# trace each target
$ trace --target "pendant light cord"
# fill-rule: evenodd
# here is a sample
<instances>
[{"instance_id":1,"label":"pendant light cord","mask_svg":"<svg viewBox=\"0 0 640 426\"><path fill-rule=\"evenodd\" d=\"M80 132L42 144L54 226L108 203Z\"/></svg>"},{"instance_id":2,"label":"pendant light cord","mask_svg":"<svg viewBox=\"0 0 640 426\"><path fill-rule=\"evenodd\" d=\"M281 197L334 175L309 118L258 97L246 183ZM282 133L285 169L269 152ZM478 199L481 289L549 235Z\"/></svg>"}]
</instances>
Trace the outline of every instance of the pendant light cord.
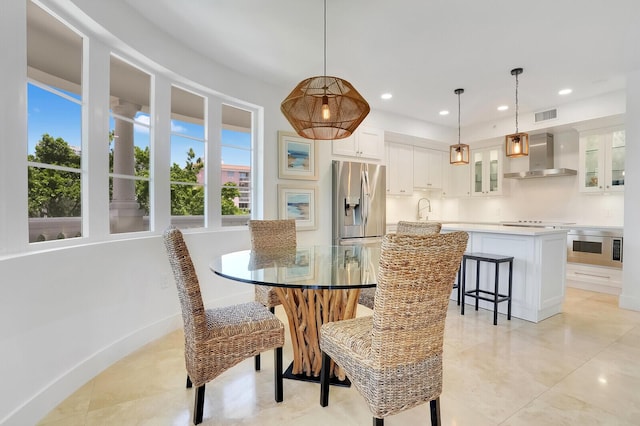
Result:
<instances>
[{"instance_id":1,"label":"pendant light cord","mask_svg":"<svg viewBox=\"0 0 640 426\"><path fill-rule=\"evenodd\" d=\"M326 9L326 0L324 0L324 72L323 76L325 77L325 82L326 80L326 50L327 52L326 46L327 42L326 31L327 24L326 23L327 16Z\"/></svg>"},{"instance_id":2,"label":"pendant light cord","mask_svg":"<svg viewBox=\"0 0 640 426\"><path fill-rule=\"evenodd\" d=\"M516 73L515 77L516 79L516 98L515 96L516 102L516 112L515 116L516 122L516 134L519 133L518 128L518 109L519 111L518 102L518 91L519 81L518 77L519 73Z\"/></svg>"},{"instance_id":3,"label":"pendant light cord","mask_svg":"<svg viewBox=\"0 0 640 426\"><path fill-rule=\"evenodd\" d=\"M460 145L461 136L460 135L460 126L461 128L460 119L460 110L461 112L460 103L460 91L458 94L458 145Z\"/></svg>"}]
</instances>

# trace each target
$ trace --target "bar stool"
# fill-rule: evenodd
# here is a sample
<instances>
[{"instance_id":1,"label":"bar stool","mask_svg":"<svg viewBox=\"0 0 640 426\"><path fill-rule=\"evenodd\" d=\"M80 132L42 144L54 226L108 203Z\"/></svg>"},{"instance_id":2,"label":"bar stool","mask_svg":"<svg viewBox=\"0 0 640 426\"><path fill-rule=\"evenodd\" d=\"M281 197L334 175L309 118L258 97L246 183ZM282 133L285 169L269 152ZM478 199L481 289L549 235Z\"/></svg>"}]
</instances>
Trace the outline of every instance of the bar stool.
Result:
<instances>
[{"instance_id":1,"label":"bar stool","mask_svg":"<svg viewBox=\"0 0 640 426\"><path fill-rule=\"evenodd\" d=\"M483 300L493 302L494 310L494 317L493 324L497 326L498 304L507 300L507 319L511 320L512 281L514 256L506 256L494 254L482 253L464 253L462 263L462 296L464 300L468 296L475 298L475 309L477 312L479 305L479 300ZM480 265L482 261L495 264L495 282L494 291L485 290L479 289L480 273ZM476 260L476 288L473 290L466 290L466 265L468 260ZM499 269L501 263L508 263L509 266L508 294L499 294ZM463 299L461 306L461 315L464 315L465 304Z\"/></svg>"}]
</instances>

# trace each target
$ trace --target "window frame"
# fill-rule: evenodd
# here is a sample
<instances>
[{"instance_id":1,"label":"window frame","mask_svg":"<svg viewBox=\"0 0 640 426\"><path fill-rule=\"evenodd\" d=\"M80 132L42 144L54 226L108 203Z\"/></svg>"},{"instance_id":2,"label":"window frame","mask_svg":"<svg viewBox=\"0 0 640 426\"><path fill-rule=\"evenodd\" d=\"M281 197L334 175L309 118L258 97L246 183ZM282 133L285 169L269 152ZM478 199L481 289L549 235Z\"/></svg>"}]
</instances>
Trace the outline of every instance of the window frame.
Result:
<instances>
[{"instance_id":1,"label":"window frame","mask_svg":"<svg viewBox=\"0 0 640 426\"><path fill-rule=\"evenodd\" d=\"M251 126L239 129L250 134L250 181L248 186L250 193L251 217L259 217L262 213L263 197L256 185L262 185L257 176L262 175L262 151L264 111L263 107L230 97L156 64L121 42L101 39L94 35L84 35L82 29L94 34L83 24L71 19L75 26L61 19L48 9L42 9L81 37L83 44L82 61L82 81L90 83L82 86L82 138L81 157L82 237L63 240L53 240L32 244L28 242L28 213L16 212L11 214L20 219L24 225L15 235L23 234L24 241L4 251L36 252L40 250L114 240L137 238L160 233L170 224L170 214L162 212L162 208L170 208L170 176L161 172L157 167L170 157L162 148L170 137L170 89L172 85L204 97L205 103L206 138L205 165L205 217L204 228L190 228L189 232L205 232L223 230L220 197L221 180L220 167L222 144L221 130L229 126L222 123L222 106L226 105L246 111L251 114ZM109 59L111 54L146 73L151 77L149 114L151 118L149 141L151 153L149 178L138 176L131 177L109 172L107 149L96 145L95 140L108 138L110 113L104 114L105 109L109 112ZM111 234L109 224L109 194L96 194L97 188L108 184L110 177L149 180L149 231ZM48 90L48 85L27 77L25 68L23 92L26 100L26 82L29 81ZM25 185L28 166L40 166L40 164L29 164L25 155L22 163ZM17 206L28 205L26 188ZM26 42L25 49L20 56L26 65ZM241 226L224 227L225 231ZM36 0L35 5L41 7Z\"/></svg>"}]
</instances>

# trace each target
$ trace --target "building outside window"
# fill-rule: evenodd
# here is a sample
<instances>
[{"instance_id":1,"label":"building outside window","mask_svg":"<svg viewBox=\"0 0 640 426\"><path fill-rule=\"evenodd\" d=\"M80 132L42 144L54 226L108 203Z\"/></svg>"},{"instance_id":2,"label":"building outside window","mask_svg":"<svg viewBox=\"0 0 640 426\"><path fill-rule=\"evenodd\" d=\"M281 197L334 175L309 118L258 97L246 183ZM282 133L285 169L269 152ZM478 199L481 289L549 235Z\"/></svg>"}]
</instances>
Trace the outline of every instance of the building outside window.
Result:
<instances>
[{"instance_id":1,"label":"building outside window","mask_svg":"<svg viewBox=\"0 0 640 426\"><path fill-rule=\"evenodd\" d=\"M237 121L244 122L245 126L223 126L221 137L221 149L222 161L221 168L222 226L232 226L246 223L251 213L251 198L252 194L251 181L252 137L250 121L252 113L225 105L228 115L235 116ZM225 115L225 109L223 109L223 119Z\"/></svg>"}]
</instances>

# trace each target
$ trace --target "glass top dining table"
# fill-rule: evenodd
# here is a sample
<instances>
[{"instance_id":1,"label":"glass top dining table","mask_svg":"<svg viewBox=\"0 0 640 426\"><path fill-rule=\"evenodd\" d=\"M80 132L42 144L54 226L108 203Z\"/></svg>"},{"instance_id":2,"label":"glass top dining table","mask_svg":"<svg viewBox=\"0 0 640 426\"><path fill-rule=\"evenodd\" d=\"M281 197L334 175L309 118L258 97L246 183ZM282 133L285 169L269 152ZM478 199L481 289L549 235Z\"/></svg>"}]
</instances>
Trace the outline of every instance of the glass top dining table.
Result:
<instances>
[{"instance_id":1,"label":"glass top dining table","mask_svg":"<svg viewBox=\"0 0 640 426\"><path fill-rule=\"evenodd\" d=\"M368 245L348 246L313 246L282 250L239 251L222 255L212 260L210 268L215 274L235 281L257 285L266 285L275 288L288 319L294 360L284 374L285 378L318 382L321 370L322 356L319 344L319 331L324 323L355 318L361 288L376 287L380 247ZM340 367L335 364L330 373L332 384L349 386L349 381Z\"/></svg>"},{"instance_id":2,"label":"glass top dining table","mask_svg":"<svg viewBox=\"0 0 640 426\"><path fill-rule=\"evenodd\" d=\"M295 249L254 251L246 250L225 254L213 259L210 265L211 270L218 275L233 280L257 285L320 290L330 290L375 287L380 251L379 246L359 246L321 246L299 247Z\"/></svg>"}]
</instances>

